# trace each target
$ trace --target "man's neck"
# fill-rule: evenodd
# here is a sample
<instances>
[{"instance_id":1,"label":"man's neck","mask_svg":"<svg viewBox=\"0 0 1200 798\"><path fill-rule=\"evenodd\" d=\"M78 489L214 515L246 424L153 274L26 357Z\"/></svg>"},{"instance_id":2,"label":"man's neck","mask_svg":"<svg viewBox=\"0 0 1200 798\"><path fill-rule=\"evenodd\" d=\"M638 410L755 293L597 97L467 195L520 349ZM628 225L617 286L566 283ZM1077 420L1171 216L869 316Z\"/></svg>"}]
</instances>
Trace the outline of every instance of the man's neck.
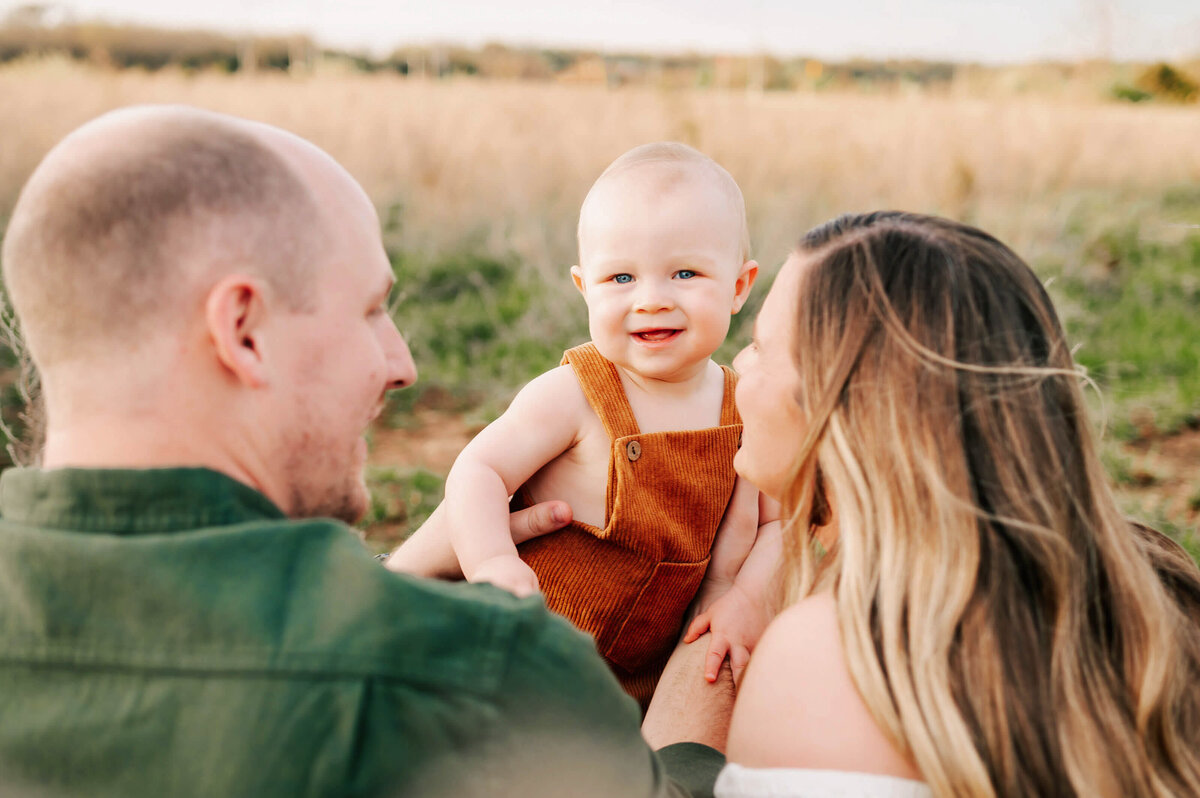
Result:
<instances>
[{"instance_id":1,"label":"man's neck","mask_svg":"<svg viewBox=\"0 0 1200 798\"><path fill-rule=\"evenodd\" d=\"M60 368L43 374L46 421L46 439L41 460L42 468L107 468L140 469L175 467L206 467L220 472L261 492L281 507L287 498L275 481L279 464L273 463L276 441L267 437L269 426L256 423L252 408L223 394L220 381L197 376L197 370L182 367L170 368L162 357L157 355L122 371L115 363L111 376L105 380L103 371Z\"/></svg>"},{"instance_id":2,"label":"man's neck","mask_svg":"<svg viewBox=\"0 0 1200 798\"><path fill-rule=\"evenodd\" d=\"M43 468L143 469L186 466L211 468L259 490L263 489L241 458L225 448L211 435L197 435L191 431L197 428L186 424L149 417L134 421L108 417L66 425L51 425L47 430L46 441L41 460Z\"/></svg>"}]
</instances>

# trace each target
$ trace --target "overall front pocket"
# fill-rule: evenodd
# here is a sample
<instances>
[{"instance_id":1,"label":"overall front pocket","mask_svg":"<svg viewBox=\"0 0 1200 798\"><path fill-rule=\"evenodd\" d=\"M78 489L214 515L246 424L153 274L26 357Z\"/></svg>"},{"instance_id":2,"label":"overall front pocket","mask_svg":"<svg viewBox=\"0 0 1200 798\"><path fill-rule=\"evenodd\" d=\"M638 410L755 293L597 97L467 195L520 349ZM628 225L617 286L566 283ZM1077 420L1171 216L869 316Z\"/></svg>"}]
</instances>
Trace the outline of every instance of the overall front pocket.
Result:
<instances>
[{"instance_id":1,"label":"overall front pocket","mask_svg":"<svg viewBox=\"0 0 1200 798\"><path fill-rule=\"evenodd\" d=\"M661 562L657 564L641 590L604 655L609 661L631 672L659 659L676 644L680 633L682 620L704 577L710 559L706 557L703 561L688 563Z\"/></svg>"}]
</instances>

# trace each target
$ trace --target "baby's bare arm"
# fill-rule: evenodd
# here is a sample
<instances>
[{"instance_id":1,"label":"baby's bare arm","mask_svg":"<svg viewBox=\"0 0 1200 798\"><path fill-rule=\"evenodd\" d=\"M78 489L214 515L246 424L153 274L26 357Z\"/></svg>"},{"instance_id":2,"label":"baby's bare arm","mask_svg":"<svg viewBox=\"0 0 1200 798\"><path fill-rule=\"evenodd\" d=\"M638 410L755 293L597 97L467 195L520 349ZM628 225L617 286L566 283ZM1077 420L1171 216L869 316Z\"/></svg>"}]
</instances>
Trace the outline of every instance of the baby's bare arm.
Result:
<instances>
[{"instance_id":1,"label":"baby's bare arm","mask_svg":"<svg viewBox=\"0 0 1200 798\"><path fill-rule=\"evenodd\" d=\"M782 538L779 503L759 493L758 502L758 525L752 547L736 572L734 584L742 589L754 600L769 604L773 590L773 584L778 571L782 547Z\"/></svg>"},{"instance_id":2,"label":"baby's bare arm","mask_svg":"<svg viewBox=\"0 0 1200 798\"><path fill-rule=\"evenodd\" d=\"M453 550L443 504L441 504L424 524L388 555L384 562L388 569L417 576L454 580L464 579L461 567ZM561 529L573 519L570 505L562 501L546 501L509 514L509 529L515 544Z\"/></svg>"},{"instance_id":3,"label":"baby's bare arm","mask_svg":"<svg viewBox=\"0 0 1200 798\"><path fill-rule=\"evenodd\" d=\"M712 633L705 671L708 681L716 680L721 663L729 655L734 681L738 682L758 639L776 611L774 581L777 575L782 542L778 504L760 495L756 497L755 516L758 523L749 553L743 554L744 546L734 551L742 557L733 576L729 576L731 564L727 561L717 576L708 575L695 603L698 614L689 626L684 641L691 642L710 629ZM728 517L722 526L722 535L726 528Z\"/></svg>"},{"instance_id":4,"label":"baby's bare arm","mask_svg":"<svg viewBox=\"0 0 1200 798\"><path fill-rule=\"evenodd\" d=\"M710 562L705 579L706 586L720 586L721 591L731 585L755 544L759 525L759 491L745 479L738 477L730 500L715 539Z\"/></svg>"},{"instance_id":5,"label":"baby's bare arm","mask_svg":"<svg viewBox=\"0 0 1200 798\"><path fill-rule=\"evenodd\" d=\"M481 568L485 576L503 558L516 558L517 554L508 523L508 497L544 465L575 444L588 405L570 367L559 367L535 379L518 394L506 412L471 441L455 461L446 482L445 520L454 550L467 578L472 580Z\"/></svg>"}]
</instances>

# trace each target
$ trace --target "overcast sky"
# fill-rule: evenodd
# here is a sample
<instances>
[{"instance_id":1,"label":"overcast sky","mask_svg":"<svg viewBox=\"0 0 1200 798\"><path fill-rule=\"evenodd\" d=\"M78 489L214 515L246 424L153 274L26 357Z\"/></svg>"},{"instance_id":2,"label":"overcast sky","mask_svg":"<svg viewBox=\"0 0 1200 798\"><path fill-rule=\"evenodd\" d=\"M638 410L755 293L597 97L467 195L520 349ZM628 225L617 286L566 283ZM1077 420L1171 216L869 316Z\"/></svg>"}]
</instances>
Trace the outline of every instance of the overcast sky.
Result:
<instances>
[{"instance_id":1,"label":"overcast sky","mask_svg":"<svg viewBox=\"0 0 1200 798\"><path fill-rule=\"evenodd\" d=\"M80 18L176 27L203 27L235 32L302 32L325 44L384 53L401 44L443 42L477 45L487 42L666 52L768 52L782 56L809 55L826 59L904 57L1002 62L1047 58L1070 59L1104 56L1127 60L1178 59L1200 55L1200 0L837 0L598 0L589 3L572 0L225 0L72 0L62 4ZM30 0L0 0L0 15Z\"/></svg>"}]
</instances>

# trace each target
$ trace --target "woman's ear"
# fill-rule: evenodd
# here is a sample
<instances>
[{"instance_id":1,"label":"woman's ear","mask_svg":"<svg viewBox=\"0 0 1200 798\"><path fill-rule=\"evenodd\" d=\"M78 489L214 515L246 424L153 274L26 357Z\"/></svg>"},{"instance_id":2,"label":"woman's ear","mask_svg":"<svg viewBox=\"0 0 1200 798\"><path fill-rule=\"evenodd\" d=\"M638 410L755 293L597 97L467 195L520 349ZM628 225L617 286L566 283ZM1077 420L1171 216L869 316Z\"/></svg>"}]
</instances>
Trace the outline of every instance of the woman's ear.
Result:
<instances>
[{"instance_id":1,"label":"woman's ear","mask_svg":"<svg viewBox=\"0 0 1200 798\"><path fill-rule=\"evenodd\" d=\"M817 465L814 475L814 492L812 505L809 514L809 524L816 537L826 550L832 552L838 541L838 528L836 522L837 518L834 506L830 499L827 482L821 469Z\"/></svg>"},{"instance_id":2,"label":"woman's ear","mask_svg":"<svg viewBox=\"0 0 1200 798\"><path fill-rule=\"evenodd\" d=\"M261 280L234 274L221 279L209 292L205 306L205 319L218 361L237 380L251 388L259 388L267 385L267 371L262 349L261 333L267 312L265 297L265 286Z\"/></svg>"},{"instance_id":3,"label":"woman's ear","mask_svg":"<svg viewBox=\"0 0 1200 798\"><path fill-rule=\"evenodd\" d=\"M755 260L747 260L742 265L735 283L735 293L731 310L731 315L738 313L745 303L758 274L759 266Z\"/></svg>"}]
</instances>

